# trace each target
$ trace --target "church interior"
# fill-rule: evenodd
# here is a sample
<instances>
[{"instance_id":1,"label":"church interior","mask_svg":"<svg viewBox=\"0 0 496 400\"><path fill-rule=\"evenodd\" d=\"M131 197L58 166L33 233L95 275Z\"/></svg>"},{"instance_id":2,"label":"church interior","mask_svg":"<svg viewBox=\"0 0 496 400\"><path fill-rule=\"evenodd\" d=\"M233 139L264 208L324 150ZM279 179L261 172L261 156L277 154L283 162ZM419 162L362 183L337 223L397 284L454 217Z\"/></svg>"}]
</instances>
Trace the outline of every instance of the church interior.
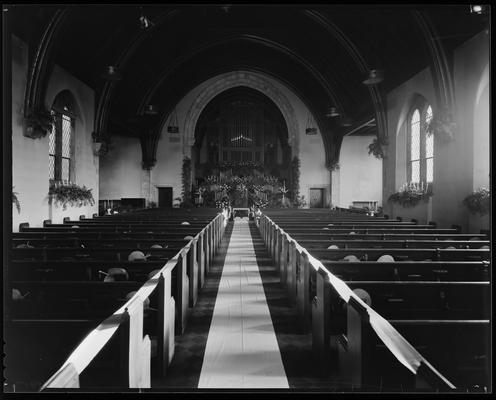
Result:
<instances>
[{"instance_id":1,"label":"church interior","mask_svg":"<svg viewBox=\"0 0 496 400\"><path fill-rule=\"evenodd\" d=\"M3 71L4 271L4 392L169 392L242 391L353 393L492 393L492 341L490 93L490 5L460 4L3 4Z\"/></svg>"}]
</instances>

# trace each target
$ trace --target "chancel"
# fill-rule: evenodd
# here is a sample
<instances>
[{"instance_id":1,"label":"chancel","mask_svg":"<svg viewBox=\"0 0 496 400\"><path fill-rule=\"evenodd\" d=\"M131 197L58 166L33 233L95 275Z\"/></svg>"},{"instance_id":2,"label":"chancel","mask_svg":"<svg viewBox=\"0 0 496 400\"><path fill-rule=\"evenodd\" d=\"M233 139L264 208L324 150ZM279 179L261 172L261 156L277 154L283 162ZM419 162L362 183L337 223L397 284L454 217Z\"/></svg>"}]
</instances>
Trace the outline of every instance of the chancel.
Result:
<instances>
[{"instance_id":1,"label":"chancel","mask_svg":"<svg viewBox=\"0 0 496 400\"><path fill-rule=\"evenodd\" d=\"M203 393L208 392L333 393L492 393L491 167L490 146L490 5L446 4L2 4L4 194L12 191L12 201L4 201L4 392L110 392Z\"/></svg>"}]
</instances>

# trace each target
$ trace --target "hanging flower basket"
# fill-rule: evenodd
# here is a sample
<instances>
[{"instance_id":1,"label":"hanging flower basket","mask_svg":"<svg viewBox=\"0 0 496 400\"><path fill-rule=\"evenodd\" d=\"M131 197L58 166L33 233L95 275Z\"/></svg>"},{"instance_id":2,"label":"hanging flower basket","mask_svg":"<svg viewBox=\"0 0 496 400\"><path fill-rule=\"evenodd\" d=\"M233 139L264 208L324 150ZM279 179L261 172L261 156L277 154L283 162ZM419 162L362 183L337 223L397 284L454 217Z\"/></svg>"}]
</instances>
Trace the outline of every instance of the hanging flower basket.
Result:
<instances>
[{"instance_id":1,"label":"hanging flower basket","mask_svg":"<svg viewBox=\"0 0 496 400\"><path fill-rule=\"evenodd\" d=\"M490 198L490 190L486 188L482 187L474 191L463 200L463 203L468 209L472 214L478 214L482 216L486 215L489 213L491 201Z\"/></svg>"},{"instance_id":2,"label":"hanging flower basket","mask_svg":"<svg viewBox=\"0 0 496 400\"><path fill-rule=\"evenodd\" d=\"M88 205L93 206L95 203L92 193L92 189L88 189L84 186L81 187L75 184L68 184L57 182L50 183L49 194L49 201L53 204L62 206L63 210L66 210L68 205L75 207L80 207Z\"/></svg>"},{"instance_id":3,"label":"hanging flower basket","mask_svg":"<svg viewBox=\"0 0 496 400\"><path fill-rule=\"evenodd\" d=\"M316 135L317 133L317 129L315 126L315 124L312 117L310 113L308 113L307 121L307 125L305 131L307 135Z\"/></svg>"},{"instance_id":4,"label":"hanging flower basket","mask_svg":"<svg viewBox=\"0 0 496 400\"><path fill-rule=\"evenodd\" d=\"M51 133L54 122L54 115L49 111L45 109L39 109L28 114L25 118L25 123L24 136L35 139L45 137L50 131Z\"/></svg>"},{"instance_id":5,"label":"hanging flower basket","mask_svg":"<svg viewBox=\"0 0 496 400\"><path fill-rule=\"evenodd\" d=\"M454 121L452 115L447 112L443 112L437 116L433 116L430 121L426 125L426 132L429 136L433 135L439 138L442 142L447 143L454 141L454 135L457 125Z\"/></svg>"},{"instance_id":6,"label":"hanging flower basket","mask_svg":"<svg viewBox=\"0 0 496 400\"><path fill-rule=\"evenodd\" d=\"M388 144L386 140L382 140L376 137L371 144L369 144L368 148L368 152L369 156L371 153L375 157L379 159L384 159L385 155L383 146L385 146Z\"/></svg>"}]
</instances>

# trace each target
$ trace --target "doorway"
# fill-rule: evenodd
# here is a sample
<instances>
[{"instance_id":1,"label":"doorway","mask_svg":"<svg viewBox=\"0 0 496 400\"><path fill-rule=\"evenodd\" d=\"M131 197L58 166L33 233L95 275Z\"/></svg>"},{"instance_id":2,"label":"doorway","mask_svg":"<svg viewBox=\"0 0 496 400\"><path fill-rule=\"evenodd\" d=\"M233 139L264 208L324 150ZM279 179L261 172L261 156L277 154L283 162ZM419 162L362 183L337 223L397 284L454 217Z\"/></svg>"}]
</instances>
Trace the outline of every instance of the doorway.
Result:
<instances>
[{"instance_id":1,"label":"doorway","mask_svg":"<svg viewBox=\"0 0 496 400\"><path fill-rule=\"evenodd\" d=\"M310 208L323 208L324 206L324 189L320 188L310 188Z\"/></svg>"},{"instance_id":2,"label":"doorway","mask_svg":"<svg viewBox=\"0 0 496 400\"><path fill-rule=\"evenodd\" d=\"M166 207L171 208L173 204L172 203L172 187L158 187L158 207Z\"/></svg>"}]
</instances>

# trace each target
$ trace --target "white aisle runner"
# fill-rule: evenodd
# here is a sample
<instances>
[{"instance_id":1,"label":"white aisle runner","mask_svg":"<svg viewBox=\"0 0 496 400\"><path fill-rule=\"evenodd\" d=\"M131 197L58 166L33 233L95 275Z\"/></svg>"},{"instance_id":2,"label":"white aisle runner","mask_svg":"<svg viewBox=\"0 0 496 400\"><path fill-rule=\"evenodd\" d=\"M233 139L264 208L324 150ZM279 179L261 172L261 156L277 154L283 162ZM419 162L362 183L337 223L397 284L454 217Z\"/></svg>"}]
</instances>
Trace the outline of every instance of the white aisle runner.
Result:
<instances>
[{"instance_id":1,"label":"white aisle runner","mask_svg":"<svg viewBox=\"0 0 496 400\"><path fill-rule=\"evenodd\" d=\"M289 388L270 314L266 300L249 229L248 221L236 219L226 256L206 346L198 388Z\"/></svg>"}]
</instances>

